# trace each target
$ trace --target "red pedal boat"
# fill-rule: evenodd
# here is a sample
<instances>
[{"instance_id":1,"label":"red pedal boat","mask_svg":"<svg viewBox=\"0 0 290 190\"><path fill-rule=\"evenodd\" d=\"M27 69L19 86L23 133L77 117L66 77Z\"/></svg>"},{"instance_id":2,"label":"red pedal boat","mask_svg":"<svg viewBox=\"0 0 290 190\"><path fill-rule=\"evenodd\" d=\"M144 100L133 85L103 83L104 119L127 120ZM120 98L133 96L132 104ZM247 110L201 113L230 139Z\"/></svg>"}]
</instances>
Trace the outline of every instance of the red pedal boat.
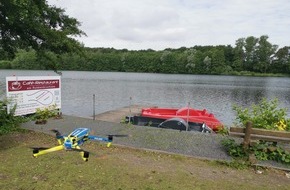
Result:
<instances>
[{"instance_id":1,"label":"red pedal boat","mask_svg":"<svg viewBox=\"0 0 290 190\"><path fill-rule=\"evenodd\" d=\"M141 112L141 116L144 117L152 118L161 119L167 120L173 118L182 118L184 121L194 123L200 123L200 124L204 123L210 128L214 131L217 131L219 127L222 127L223 125L212 113L208 113L206 109L201 110L193 109L188 107L184 107L179 109L171 108L143 108Z\"/></svg>"}]
</instances>

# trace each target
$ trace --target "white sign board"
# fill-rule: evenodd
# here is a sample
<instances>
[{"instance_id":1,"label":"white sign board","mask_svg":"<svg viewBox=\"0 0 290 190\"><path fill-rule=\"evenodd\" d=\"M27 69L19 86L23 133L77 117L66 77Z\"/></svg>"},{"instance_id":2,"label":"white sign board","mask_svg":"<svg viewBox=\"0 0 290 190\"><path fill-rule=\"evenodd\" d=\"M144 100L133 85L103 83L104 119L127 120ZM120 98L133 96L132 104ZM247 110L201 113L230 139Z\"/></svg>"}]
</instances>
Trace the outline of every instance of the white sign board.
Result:
<instances>
[{"instance_id":1,"label":"white sign board","mask_svg":"<svg viewBox=\"0 0 290 190\"><path fill-rule=\"evenodd\" d=\"M15 115L24 115L32 113L35 113L37 108L43 108L55 105L57 109L61 109L61 81L60 76L15 76L11 77L6 77L6 94L9 101L7 108L8 112L16 105Z\"/></svg>"}]
</instances>

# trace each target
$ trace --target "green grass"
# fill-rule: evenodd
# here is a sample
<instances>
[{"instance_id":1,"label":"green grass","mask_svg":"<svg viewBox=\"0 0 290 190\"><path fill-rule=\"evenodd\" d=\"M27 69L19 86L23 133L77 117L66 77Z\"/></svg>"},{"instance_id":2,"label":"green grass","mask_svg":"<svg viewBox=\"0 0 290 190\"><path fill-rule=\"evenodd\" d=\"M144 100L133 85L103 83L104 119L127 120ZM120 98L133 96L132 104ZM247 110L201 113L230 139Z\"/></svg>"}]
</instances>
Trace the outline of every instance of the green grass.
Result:
<instances>
[{"instance_id":1,"label":"green grass","mask_svg":"<svg viewBox=\"0 0 290 190\"><path fill-rule=\"evenodd\" d=\"M1 145L0 154L1 163L0 168L0 189L39 189L43 190L62 189L114 189L120 190L135 189L147 190L156 189L224 189L290 189L290 182L283 173L276 171L271 171L265 170L263 174L256 174L253 169L243 170L238 170L230 168L216 162L208 161L182 156L134 149L115 146L108 148L105 145L94 142L89 142L82 147L91 152L90 158L88 162L83 162L78 152L71 152L61 151L33 158L30 147L45 146L49 147L55 145L56 141L53 137L40 133L32 132L18 133L0 136L0 141Z\"/></svg>"}]
</instances>

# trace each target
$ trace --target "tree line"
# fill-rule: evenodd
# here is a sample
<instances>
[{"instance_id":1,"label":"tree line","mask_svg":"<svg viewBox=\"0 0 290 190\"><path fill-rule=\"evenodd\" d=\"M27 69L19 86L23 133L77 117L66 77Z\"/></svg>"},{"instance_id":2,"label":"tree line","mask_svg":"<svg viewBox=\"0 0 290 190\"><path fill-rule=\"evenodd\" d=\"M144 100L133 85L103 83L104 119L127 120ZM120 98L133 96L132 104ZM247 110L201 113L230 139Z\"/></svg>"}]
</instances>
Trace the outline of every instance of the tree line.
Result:
<instances>
[{"instance_id":1,"label":"tree line","mask_svg":"<svg viewBox=\"0 0 290 190\"><path fill-rule=\"evenodd\" d=\"M19 50L16 54L14 59L10 60L0 60L0 69L23 69L36 70L41 69L70 70L95 71L139 72L160 73L197 74L228 74L269 73L290 74L290 47L288 46L278 49L278 46L271 44L268 40L268 36L264 35L258 38L253 36L237 39L234 48L230 45L208 46L196 46L189 48L183 47L176 49L167 48L163 50L157 51L151 49L134 51L125 49L119 50L112 48L84 48L83 53L67 53L59 55L52 52L46 52L46 57L39 57L34 49L26 50Z\"/></svg>"},{"instance_id":2,"label":"tree line","mask_svg":"<svg viewBox=\"0 0 290 190\"><path fill-rule=\"evenodd\" d=\"M0 2L0 69L35 69L66 70L105 71L134 72L167 73L194 74L228 74L269 73L290 74L289 46L284 47L279 49L278 46L270 43L266 34L259 37L250 36L245 38L238 39L233 47L231 45L183 47L176 49L168 48L160 51L148 50L130 51L126 49L118 50L111 48L86 48L72 36L86 36L85 32L79 29L80 22L76 19L66 15L64 9L49 5L46 0L30 1L32 0L24 0L10 1L6 0Z\"/></svg>"}]
</instances>

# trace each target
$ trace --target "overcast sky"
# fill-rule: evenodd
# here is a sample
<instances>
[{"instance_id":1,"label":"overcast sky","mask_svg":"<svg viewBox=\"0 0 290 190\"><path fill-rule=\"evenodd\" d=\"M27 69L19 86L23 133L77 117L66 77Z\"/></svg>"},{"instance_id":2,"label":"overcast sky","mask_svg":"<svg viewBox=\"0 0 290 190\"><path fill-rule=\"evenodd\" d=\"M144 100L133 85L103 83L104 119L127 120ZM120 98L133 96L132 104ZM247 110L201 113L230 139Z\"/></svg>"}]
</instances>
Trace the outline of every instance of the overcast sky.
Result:
<instances>
[{"instance_id":1,"label":"overcast sky","mask_svg":"<svg viewBox=\"0 0 290 190\"><path fill-rule=\"evenodd\" d=\"M235 41L242 37L268 35L269 41L273 44L279 45L279 48L286 46L290 46L290 0L47 0L49 5L55 5L66 10L66 14L77 19L81 24L81 28L88 36L77 39L88 47L112 47L118 49L127 49L132 50L149 49L160 50L168 48L192 47L196 45L230 45L235 46Z\"/></svg>"}]
</instances>

